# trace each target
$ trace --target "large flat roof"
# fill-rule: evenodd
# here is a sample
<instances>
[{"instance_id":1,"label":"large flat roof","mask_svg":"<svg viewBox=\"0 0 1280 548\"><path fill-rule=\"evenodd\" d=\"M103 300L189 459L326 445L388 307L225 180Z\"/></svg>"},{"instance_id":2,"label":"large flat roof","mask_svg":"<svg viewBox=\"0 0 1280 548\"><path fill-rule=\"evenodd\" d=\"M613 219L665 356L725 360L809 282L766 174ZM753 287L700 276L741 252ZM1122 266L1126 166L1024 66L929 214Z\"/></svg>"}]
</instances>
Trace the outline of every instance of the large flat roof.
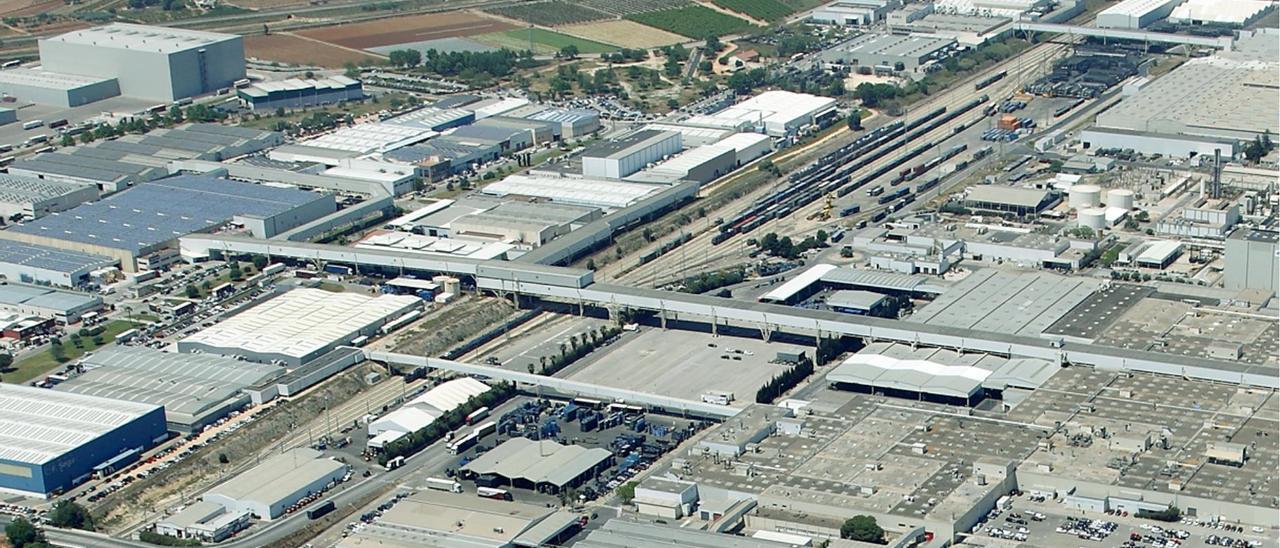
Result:
<instances>
[{"instance_id":1,"label":"large flat roof","mask_svg":"<svg viewBox=\"0 0 1280 548\"><path fill-rule=\"evenodd\" d=\"M20 85L67 91L114 79L56 72L42 69L17 67L0 71L0 84Z\"/></svg>"},{"instance_id":2,"label":"large flat roof","mask_svg":"<svg viewBox=\"0 0 1280 548\"><path fill-rule=\"evenodd\" d=\"M663 141L679 133L645 129L622 137L607 141L599 142L589 147L581 156L585 157L620 158L629 155L635 150L657 142Z\"/></svg>"},{"instance_id":3,"label":"large flat roof","mask_svg":"<svg viewBox=\"0 0 1280 548\"><path fill-rule=\"evenodd\" d=\"M420 306L422 301L416 297L391 295L372 296L356 293L335 293L313 288L300 288L286 292L186 338L181 343L267 354L279 354L297 358L303 358L354 333Z\"/></svg>"},{"instance_id":4,"label":"large flat roof","mask_svg":"<svg viewBox=\"0 0 1280 548\"><path fill-rule=\"evenodd\" d=\"M53 289L41 286L24 285L12 283L0 285L0 305L23 306L43 308L55 311L68 311L101 303L101 298L95 295Z\"/></svg>"},{"instance_id":5,"label":"large flat roof","mask_svg":"<svg viewBox=\"0 0 1280 548\"><path fill-rule=\"evenodd\" d=\"M548 440L536 441L525 438L511 438L462 467L479 475L494 474L510 479L526 480L535 484L548 483L558 486L563 485L611 457L612 453L607 450L599 448L588 449L574 445L567 446Z\"/></svg>"},{"instance_id":6,"label":"large flat roof","mask_svg":"<svg viewBox=\"0 0 1280 548\"><path fill-rule=\"evenodd\" d=\"M763 539L716 533L686 528L666 527L649 523L641 523L615 518L607 521L603 526L588 533L587 537L573 545L578 548L650 548L656 546L679 546L683 548L788 548L793 545Z\"/></svg>"},{"instance_id":7,"label":"large flat roof","mask_svg":"<svg viewBox=\"0 0 1280 548\"><path fill-rule=\"evenodd\" d=\"M30 464L43 464L57 457L159 408L157 405L116 400L4 383L0 385L0 459Z\"/></svg>"},{"instance_id":8,"label":"large flat roof","mask_svg":"<svg viewBox=\"0 0 1280 548\"><path fill-rule=\"evenodd\" d=\"M599 179L568 177L543 177L514 174L481 189L484 193L498 196L517 195L543 198L562 203L612 208L620 208L628 206L661 189L653 185Z\"/></svg>"},{"instance_id":9,"label":"large flat roof","mask_svg":"<svg viewBox=\"0 0 1280 548\"><path fill-rule=\"evenodd\" d=\"M41 41L86 45L102 48L138 50L161 53L173 53L206 46L218 42L240 38L235 35L168 27L151 26L125 23L113 23L108 25L79 30L44 39Z\"/></svg>"},{"instance_id":10,"label":"large flat roof","mask_svg":"<svg viewBox=\"0 0 1280 548\"><path fill-rule=\"evenodd\" d=\"M343 463L323 457L320 452L307 448L296 448L271 457L256 466L228 481L211 489L208 494L221 496L237 501L253 501L269 505L283 497L292 494L302 487L345 467Z\"/></svg>"},{"instance_id":11,"label":"large flat roof","mask_svg":"<svg viewBox=\"0 0 1280 548\"><path fill-rule=\"evenodd\" d=\"M267 186L197 175L182 175L143 183L97 202L85 204L64 212L54 213L29 223L17 225L7 229L17 232L135 252L185 235L215 227L239 216L273 216L321 199L327 199L320 194L294 189Z\"/></svg>"},{"instance_id":12,"label":"large flat roof","mask_svg":"<svg viewBox=\"0 0 1280 548\"><path fill-rule=\"evenodd\" d=\"M86 185L46 180L34 177L18 175L0 174L0 202L18 204L28 203L52 199L85 189Z\"/></svg>"},{"instance_id":13,"label":"large flat roof","mask_svg":"<svg viewBox=\"0 0 1280 548\"><path fill-rule=\"evenodd\" d=\"M976 270L930 303L916 311L907 321L1003 333L1038 336L1088 297L1102 285L1099 281L1087 278L1061 276L1047 273L1023 273L989 269Z\"/></svg>"},{"instance_id":14,"label":"large flat roof","mask_svg":"<svg viewBox=\"0 0 1280 548\"><path fill-rule=\"evenodd\" d=\"M27 244L15 241L0 239L0 262L63 273L75 273L103 267L117 263L117 260L103 256L37 245Z\"/></svg>"}]
</instances>

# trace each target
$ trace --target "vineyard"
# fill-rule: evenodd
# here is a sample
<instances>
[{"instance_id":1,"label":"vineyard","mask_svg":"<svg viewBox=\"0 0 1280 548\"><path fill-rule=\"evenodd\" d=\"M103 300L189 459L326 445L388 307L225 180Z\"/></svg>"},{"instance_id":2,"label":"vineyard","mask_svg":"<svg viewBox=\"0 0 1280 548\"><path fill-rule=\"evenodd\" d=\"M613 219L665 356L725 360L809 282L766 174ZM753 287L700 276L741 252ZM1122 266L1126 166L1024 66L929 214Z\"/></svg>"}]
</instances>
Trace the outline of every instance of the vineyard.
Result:
<instances>
[{"instance_id":1,"label":"vineyard","mask_svg":"<svg viewBox=\"0 0 1280 548\"><path fill-rule=\"evenodd\" d=\"M791 14L793 10L787 5L775 0L711 0L716 5L729 10L747 15L755 19L772 22L780 20Z\"/></svg>"},{"instance_id":2,"label":"vineyard","mask_svg":"<svg viewBox=\"0 0 1280 548\"><path fill-rule=\"evenodd\" d=\"M558 0L547 2L521 4L497 8L491 8L485 11L499 16L524 21L532 24L551 27L614 18L610 14L574 3Z\"/></svg>"},{"instance_id":3,"label":"vineyard","mask_svg":"<svg viewBox=\"0 0 1280 548\"><path fill-rule=\"evenodd\" d=\"M519 51L529 49L536 54L553 54L559 52L563 48L571 45L577 48L579 53L592 54L607 53L619 50L617 46L611 45L538 28L532 29L518 29L497 33L482 35L474 38L478 41L498 47Z\"/></svg>"},{"instance_id":4,"label":"vineyard","mask_svg":"<svg viewBox=\"0 0 1280 548\"><path fill-rule=\"evenodd\" d=\"M584 6L618 16L625 16L638 13L642 13L689 6L694 2L690 0L580 0L576 3Z\"/></svg>"},{"instance_id":5,"label":"vineyard","mask_svg":"<svg viewBox=\"0 0 1280 548\"><path fill-rule=\"evenodd\" d=\"M627 19L695 39L701 39L713 34L717 36L740 33L759 29L742 19L718 12L700 5L692 5L681 8L627 15Z\"/></svg>"}]
</instances>

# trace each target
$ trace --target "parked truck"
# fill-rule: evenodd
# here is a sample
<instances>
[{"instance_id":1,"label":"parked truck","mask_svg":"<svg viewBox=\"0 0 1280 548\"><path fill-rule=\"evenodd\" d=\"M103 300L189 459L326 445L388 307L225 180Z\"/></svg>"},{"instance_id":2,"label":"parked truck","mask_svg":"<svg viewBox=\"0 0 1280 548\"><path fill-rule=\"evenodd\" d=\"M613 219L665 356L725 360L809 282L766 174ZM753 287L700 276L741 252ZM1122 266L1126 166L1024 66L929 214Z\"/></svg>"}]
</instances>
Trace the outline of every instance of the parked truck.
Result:
<instances>
[{"instance_id":1,"label":"parked truck","mask_svg":"<svg viewBox=\"0 0 1280 548\"><path fill-rule=\"evenodd\" d=\"M424 482L426 487L430 489L455 493L462 493L462 484L454 480L441 478L429 477L424 480Z\"/></svg>"}]
</instances>

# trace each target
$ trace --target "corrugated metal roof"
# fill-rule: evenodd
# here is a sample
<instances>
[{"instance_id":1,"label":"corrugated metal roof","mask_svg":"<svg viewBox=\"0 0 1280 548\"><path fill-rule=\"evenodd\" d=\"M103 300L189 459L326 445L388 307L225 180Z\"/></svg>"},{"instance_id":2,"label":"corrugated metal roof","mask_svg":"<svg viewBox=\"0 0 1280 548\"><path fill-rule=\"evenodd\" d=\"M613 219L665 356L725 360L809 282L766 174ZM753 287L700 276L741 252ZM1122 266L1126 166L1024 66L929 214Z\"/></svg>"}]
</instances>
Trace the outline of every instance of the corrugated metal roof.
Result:
<instances>
[{"instance_id":1,"label":"corrugated metal roof","mask_svg":"<svg viewBox=\"0 0 1280 548\"><path fill-rule=\"evenodd\" d=\"M157 409L156 405L139 403L68 393L5 383L0 385L0 459L29 464L43 464L110 431Z\"/></svg>"}]
</instances>

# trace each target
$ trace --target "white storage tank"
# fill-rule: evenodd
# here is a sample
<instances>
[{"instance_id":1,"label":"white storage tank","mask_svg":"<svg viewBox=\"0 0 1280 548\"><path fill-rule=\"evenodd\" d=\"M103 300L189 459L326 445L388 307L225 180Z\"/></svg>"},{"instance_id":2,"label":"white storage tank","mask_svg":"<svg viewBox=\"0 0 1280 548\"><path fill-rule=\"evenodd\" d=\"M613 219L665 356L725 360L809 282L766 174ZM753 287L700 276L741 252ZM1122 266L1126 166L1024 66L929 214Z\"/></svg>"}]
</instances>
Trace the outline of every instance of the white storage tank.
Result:
<instances>
[{"instance_id":1,"label":"white storage tank","mask_svg":"<svg viewBox=\"0 0 1280 548\"><path fill-rule=\"evenodd\" d=\"M1106 213L1105 209L1099 208L1087 208L1078 210L1078 226L1085 227L1093 229L1097 231L1103 230L1106 226Z\"/></svg>"},{"instance_id":2,"label":"white storage tank","mask_svg":"<svg viewBox=\"0 0 1280 548\"><path fill-rule=\"evenodd\" d=\"M1107 192L1107 205L1111 207L1123 209L1127 211L1133 209L1135 197L1134 192L1126 189L1114 189Z\"/></svg>"},{"instance_id":3,"label":"white storage tank","mask_svg":"<svg viewBox=\"0 0 1280 548\"><path fill-rule=\"evenodd\" d=\"M1070 207L1079 211L1086 208L1094 208L1101 205L1101 188L1095 185L1085 184L1078 184L1070 187L1068 191Z\"/></svg>"}]
</instances>

